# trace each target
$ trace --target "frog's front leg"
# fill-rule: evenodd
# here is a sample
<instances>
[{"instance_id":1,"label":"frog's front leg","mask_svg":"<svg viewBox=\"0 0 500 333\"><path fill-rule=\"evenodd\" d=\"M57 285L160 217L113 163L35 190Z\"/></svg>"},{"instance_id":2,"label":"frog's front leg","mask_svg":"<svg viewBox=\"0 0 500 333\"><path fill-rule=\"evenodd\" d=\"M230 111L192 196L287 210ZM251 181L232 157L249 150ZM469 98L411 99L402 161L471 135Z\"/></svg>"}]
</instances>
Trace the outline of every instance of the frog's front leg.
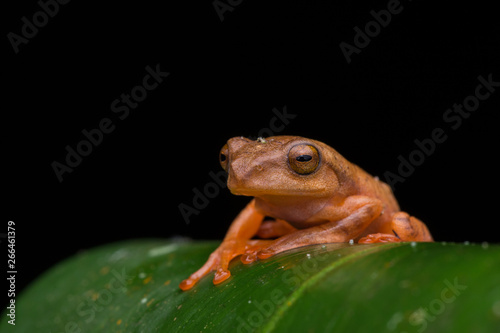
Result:
<instances>
[{"instance_id":1,"label":"frog's front leg","mask_svg":"<svg viewBox=\"0 0 500 333\"><path fill-rule=\"evenodd\" d=\"M232 239L230 240L225 240L209 257L206 263L198 270L189 276L189 278L182 281L179 286L184 291L192 288L199 280L212 271L215 271L213 282L216 285L228 279L232 275L228 269L228 265L232 259L247 252L255 252L269 244L272 241L264 240L244 240ZM242 263L249 264L244 259L242 256Z\"/></svg>"},{"instance_id":2,"label":"frog's front leg","mask_svg":"<svg viewBox=\"0 0 500 333\"><path fill-rule=\"evenodd\" d=\"M220 283L229 278L231 274L228 268L230 261L234 258L247 252L255 252L268 245L271 241L263 240L250 240L256 234L263 219L264 215L255 209L255 200L252 200L240 213L232 223L222 243L209 257L207 261L202 267L192 274L186 279L180 283L179 287L183 290L191 289L202 277L215 270L214 284ZM245 262L242 257L242 261Z\"/></svg>"},{"instance_id":3,"label":"frog's front leg","mask_svg":"<svg viewBox=\"0 0 500 333\"><path fill-rule=\"evenodd\" d=\"M272 256L278 253L291 249L308 245L338 242L346 242L359 236L368 225L375 219L380 216L383 209L383 205L378 199L362 196L350 196L340 205L327 207L326 210L331 210L332 216L339 215L339 211L343 214L348 215L339 220L330 222L293 232L277 239L268 246L257 252L256 256L260 259L264 259ZM328 215L329 211L321 213Z\"/></svg>"},{"instance_id":4,"label":"frog's front leg","mask_svg":"<svg viewBox=\"0 0 500 333\"><path fill-rule=\"evenodd\" d=\"M277 238L290 233L296 231L297 229L285 221L280 219L274 220L265 220L261 225L257 233L257 237L263 239Z\"/></svg>"}]
</instances>

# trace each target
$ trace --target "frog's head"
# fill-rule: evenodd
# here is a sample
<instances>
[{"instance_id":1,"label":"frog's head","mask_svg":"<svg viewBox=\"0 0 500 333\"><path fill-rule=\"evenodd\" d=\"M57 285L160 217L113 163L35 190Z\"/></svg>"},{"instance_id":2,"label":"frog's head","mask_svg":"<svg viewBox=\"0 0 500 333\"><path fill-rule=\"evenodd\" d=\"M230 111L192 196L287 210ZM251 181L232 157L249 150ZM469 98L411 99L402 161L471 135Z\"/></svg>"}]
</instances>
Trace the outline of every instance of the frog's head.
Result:
<instances>
[{"instance_id":1,"label":"frog's head","mask_svg":"<svg viewBox=\"0 0 500 333\"><path fill-rule=\"evenodd\" d=\"M344 158L330 147L318 141L296 136L276 136L254 140L241 137L231 138L222 148L220 152L220 164L228 173L228 187L233 194L259 197L268 196L303 196L318 197L329 196L340 188L338 172L344 165Z\"/></svg>"}]
</instances>

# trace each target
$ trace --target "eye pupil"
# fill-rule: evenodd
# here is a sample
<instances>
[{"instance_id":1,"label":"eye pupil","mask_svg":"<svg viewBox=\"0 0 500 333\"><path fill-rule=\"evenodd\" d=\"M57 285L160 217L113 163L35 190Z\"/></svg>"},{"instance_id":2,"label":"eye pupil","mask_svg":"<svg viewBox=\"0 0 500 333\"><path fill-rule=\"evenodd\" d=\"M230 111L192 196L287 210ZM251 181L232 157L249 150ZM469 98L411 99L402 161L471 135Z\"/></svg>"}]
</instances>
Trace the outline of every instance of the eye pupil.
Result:
<instances>
[{"instance_id":1,"label":"eye pupil","mask_svg":"<svg viewBox=\"0 0 500 333\"><path fill-rule=\"evenodd\" d=\"M222 162L226 161L226 155L222 154L220 154L220 161Z\"/></svg>"},{"instance_id":2,"label":"eye pupil","mask_svg":"<svg viewBox=\"0 0 500 333\"><path fill-rule=\"evenodd\" d=\"M310 155L301 155L297 157L296 156L296 160L300 162L306 162L312 160L312 156Z\"/></svg>"}]
</instances>

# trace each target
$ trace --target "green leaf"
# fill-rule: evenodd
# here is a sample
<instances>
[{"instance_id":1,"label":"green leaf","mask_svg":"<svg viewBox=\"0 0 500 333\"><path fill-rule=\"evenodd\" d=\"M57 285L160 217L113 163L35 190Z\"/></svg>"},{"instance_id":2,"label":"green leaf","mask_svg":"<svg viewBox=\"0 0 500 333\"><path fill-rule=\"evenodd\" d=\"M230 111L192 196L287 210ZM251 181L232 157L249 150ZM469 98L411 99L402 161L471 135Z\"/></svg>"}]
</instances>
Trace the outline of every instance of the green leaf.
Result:
<instances>
[{"instance_id":1,"label":"green leaf","mask_svg":"<svg viewBox=\"0 0 500 333\"><path fill-rule=\"evenodd\" d=\"M212 283L212 275L203 279L191 290L183 292L177 287L180 282L204 263L208 256L217 246L218 242L180 242L160 240L142 240L111 244L84 252L58 264L36 280L16 299L15 328L8 322L8 311L2 315L1 332L179 332L455 332L500 332L500 245L481 244L404 243L365 245L331 244L299 248L247 266L234 259L231 265L232 278L216 287Z\"/></svg>"}]
</instances>

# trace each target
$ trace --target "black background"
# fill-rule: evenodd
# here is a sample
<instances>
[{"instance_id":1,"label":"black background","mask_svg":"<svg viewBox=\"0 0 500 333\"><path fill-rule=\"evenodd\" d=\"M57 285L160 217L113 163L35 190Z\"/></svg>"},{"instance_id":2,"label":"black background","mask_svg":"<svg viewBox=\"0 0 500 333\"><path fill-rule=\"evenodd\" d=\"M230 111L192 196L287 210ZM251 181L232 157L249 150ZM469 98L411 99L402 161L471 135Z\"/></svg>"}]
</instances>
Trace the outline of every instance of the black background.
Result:
<instances>
[{"instance_id":1,"label":"black background","mask_svg":"<svg viewBox=\"0 0 500 333\"><path fill-rule=\"evenodd\" d=\"M397 173L399 155L406 157L417 148L413 140L429 139L434 128L442 128L448 137L407 179L394 187L402 209L425 221L437 241L497 242L497 154L500 88L454 131L442 118L445 111L474 93L480 75L500 81L498 20L492 8L483 8L478 4L437 6L431 1L401 1L401 10L348 64L339 46L342 41L354 45L355 27L364 28L373 18L369 11L387 9L388 0L363 4L346 1L304 1L265 2L243 1L219 17L212 2L121 2L114 5L73 1L59 7L59 12L15 53L7 37L8 32L21 33L23 15L30 20L41 7L34 0L4 11L4 95L2 108L3 226L0 232L6 233L8 219L16 222L17 282L20 289L52 265L84 249L119 240L142 238L184 236L196 239L222 239L231 221L250 199L232 196L225 188L187 224L178 210L179 204L192 205L194 187L201 190L211 181L210 171L219 172L218 151L230 136L256 136L269 125L275 108L297 116L278 134L307 136L331 145L349 160L382 179L386 171ZM67 145L74 148L84 137L81 131L95 129L103 118L111 118L115 127L88 156L59 182L50 164L56 161L64 163ZM142 83L146 66L157 67L171 74L121 121L111 109L111 103Z\"/></svg>"}]
</instances>

